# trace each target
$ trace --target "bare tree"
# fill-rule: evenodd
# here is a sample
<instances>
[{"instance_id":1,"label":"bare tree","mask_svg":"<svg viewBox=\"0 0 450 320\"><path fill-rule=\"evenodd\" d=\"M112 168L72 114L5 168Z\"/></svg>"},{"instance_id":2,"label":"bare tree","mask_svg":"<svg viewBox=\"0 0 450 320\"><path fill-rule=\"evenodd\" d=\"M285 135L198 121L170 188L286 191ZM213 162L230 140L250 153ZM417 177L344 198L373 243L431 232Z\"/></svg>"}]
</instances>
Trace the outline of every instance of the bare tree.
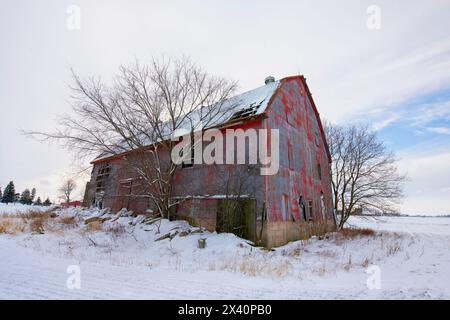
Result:
<instances>
[{"instance_id":1,"label":"bare tree","mask_svg":"<svg viewBox=\"0 0 450 320\"><path fill-rule=\"evenodd\" d=\"M347 220L356 210L368 209L377 210L383 212L395 212L398 204L403 195L402 187L407 177L398 172L395 155L386 149L385 145L378 138L375 131L370 130L368 126L358 125L338 126L327 123L324 126L332 158L331 170L332 178L332 189L334 197L334 208L339 217L338 225L341 229Z\"/></svg>"},{"instance_id":2,"label":"bare tree","mask_svg":"<svg viewBox=\"0 0 450 320\"><path fill-rule=\"evenodd\" d=\"M70 202L72 193L76 188L77 186L74 180L70 179L66 179L68 180L65 180L59 189L60 194L61 192L61 197L66 203Z\"/></svg>"},{"instance_id":3,"label":"bare tree","mask_svg":"<svg viewBox=\"0 0 450 320\"><path fill-rule=\"evenodd\" d=\"M152 59L150 65L143 65L138 62L129 67L123 65L109 86L97 78L82 79L73 71L74 84L72 88L73 114L61 118L57 131L52 133L27 132L33 136L63 141L66 148L76 152L78 156L105 156L125 154L124 164L140 182L142 190L139 195L129 195L149 197L157 211L168 217L172 204L170 198L173 177L178 166L170 160L170 154L176 142L170 138L179 131L192 132L219 122L227 113L227 108L232 108L227 100L236 89L236 83L220 77L211 76L187 58Z\"/></svg>"}]
</instances>

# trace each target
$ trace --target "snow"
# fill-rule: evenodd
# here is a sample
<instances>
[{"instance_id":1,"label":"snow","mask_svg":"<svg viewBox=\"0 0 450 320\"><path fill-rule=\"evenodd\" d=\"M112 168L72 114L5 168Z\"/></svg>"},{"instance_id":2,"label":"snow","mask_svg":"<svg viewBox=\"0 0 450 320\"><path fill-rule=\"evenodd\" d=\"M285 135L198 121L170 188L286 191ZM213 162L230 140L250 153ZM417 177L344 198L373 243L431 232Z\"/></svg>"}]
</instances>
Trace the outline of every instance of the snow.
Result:
<instances>
[{"instance_id":1,"label":"snow","mask_svg":"<svg viewBox=\"0 0 450 320\"><path fill-rule=\"evenodd\" d=\"M226 123L231 120L232 116L236 113L244 110L254 105L259 106L254 114L258 115L263 114L266 110L269 104L271 97L273 96L280 84L280 81L275 81L254 89L232 97L228 99L224 102L207 108L207 110L214 110L214 108L221 111L219 112L211 111L212 119L208 119L208 123L205 129ZM175 135L175 137L191 133L191 121L195 124L199 121L201 117L199 112L194 112L189 116L190 121L187 121L186 126L183 131L180 131L180 135Z\"/></svg>"},{"instance_id":2,"label":"snow","mask_svg":"<svg viewBox=\"0 0 450 320\"><path fill-rule=\"evenodd\" d=\"M427 234L440 235L450 235L450 217L423 217L395 216L389 217L381 216L377 217L364 216L360 217L351 217L348 222L348 225L352 226L365 227L380 231L402 232L410 234L422 233L426 232Z\"/></svg>"},{"instance_id":3,"label":"snow","mask_svg":"<svg viewBox=\"0 0 450 320\"><path fill-rule=\"evenodd\" d=\"M236 106L231 111L233 114L239 111L243 110L247 108L253 104L257 104L261 103L256 113L257 114L261 114L265 112L271 98L280 84L280 81L274 81L252 90L246 92L231 98L229 100L230 105Z\"/></svg>"},{"instance_id":4,"label":"snow","mask_svg":"<svg viewBox=\"0 0 450 320\"><path fill-rule=\"evenodd\" d=\"M203 233L192 233L184 237L176 236L171 240L153 241L164 234L176 230L196 230L183 221L161 220L160 233L156 224L148 225L137 223L139 218L127 216L105 222L101 231L89 231L84 224L85 219L92 216L113 218L117 217L104 211L90 211L79 208L71 208L57 211L59 217L51 219L43 235L26 232L17 234L0 234L0 299L255 299L363 299L450 298L450 278L448 272L450 265L450 218L404 218L390 217L374 218L352 217L350 226L369 227L378 231L376 235L366 237L344 238L338 234L331 234L328 238L294 242L271 251L253 247L246 241L231 234ZM381 290L369 290L366 284L368 277L366 267L370 265L379 266L381 273ZM79 266L81 271L81 289L68 289L66 283L69 276L66 269L73 264ZM75 225L63 225L57 222L64 217L75 217ZM206 238L206 249L198 249L197 244L199 238Z\"/></svg>"},{"instance_id":5,"label":"snow","mask_svg":"<svg viewBox=\"0 0 450 320\"><path fill-rule=\"evenodd\" d=\"M8 214L25 213L31 211L37 211L42 212L54 207L50 207L31 205L25 205L18 203L9 203L11 204L0 203L0 215L4 214Z\"/></svg>"}]
</instances>

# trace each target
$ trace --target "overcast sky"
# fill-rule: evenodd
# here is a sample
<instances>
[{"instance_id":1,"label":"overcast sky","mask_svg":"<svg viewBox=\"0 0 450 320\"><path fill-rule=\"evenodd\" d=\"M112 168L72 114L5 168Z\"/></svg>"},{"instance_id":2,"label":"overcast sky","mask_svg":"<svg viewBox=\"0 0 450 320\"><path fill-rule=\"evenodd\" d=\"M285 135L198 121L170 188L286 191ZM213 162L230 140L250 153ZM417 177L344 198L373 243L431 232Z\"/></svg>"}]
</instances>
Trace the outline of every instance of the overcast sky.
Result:
<instances>
[{"instance_id":1,"label":"overcast sky","mask_svg":"<svg viewBox=\"0 0 450 320\"><path fill-rule=\"evenodd\" d=\"M399 157L401 169L409 174L406 198L402 206L403 213L450 213L450 1L363 1L298 1L121 1L1 0L0 6L0 185L3 189L9 180L14 180L18 191L36 186L39 195L56 199L58 184L62 177L72 175L77 169L71 165L71 154L57 146L31 140L20 135L20 129L53 129L58 115L70 112L67 85L70 81L70 67L83 76L99 75L108 80L120 64L132 63L136 58L147 62L152 55L168 54L175 55L187 54L211 73L239 81L240 91L246 91L262 85L265 77L271 74L277 78L300 73L305 75L322 118L338 123L361 121L369 122ZM377 5L381 10L380 29L368 29L367 7ZM80 29L68 28L74 26L70 8L80 8ZM84 187L80 185L77 196L81 197Z\"/></svg>"}]
</instances>

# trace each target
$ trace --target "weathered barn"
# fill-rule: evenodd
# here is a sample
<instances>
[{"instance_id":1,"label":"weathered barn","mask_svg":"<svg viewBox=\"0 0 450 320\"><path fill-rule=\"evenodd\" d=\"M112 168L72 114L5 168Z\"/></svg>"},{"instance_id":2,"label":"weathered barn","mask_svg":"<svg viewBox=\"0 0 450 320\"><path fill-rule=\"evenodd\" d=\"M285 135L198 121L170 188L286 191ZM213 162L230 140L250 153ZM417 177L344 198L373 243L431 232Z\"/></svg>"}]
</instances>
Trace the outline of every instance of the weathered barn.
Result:
<instances>
[{"instance_id":1,"label":"weathered barn","mask_svg":"<svg viewBox=\"0 0 450 320\"><path fill-rule=\"evenodd\" d=\"M223 131L230 129L279 129L279 169L276 175L261 175L257 165L249 164L220 164L180 166L175 173L172 194L173 201L178 203L174 206L172 217L183 219L206 228L211 231L232 232L268 247L278 246L293 240L303 239L315 234L320 234L335 228L331 193L330 156L319 115L305 80L304 76L292 76L277 81L269 77L263 86L233 98L239 102L231 115L216 127ZM115 212L124 207L139 213L144 213L152 206L149 198L140 194L138 178L127 176L122 164L123 155L116 155L94 159L91 181L87 184L84 204L90 206L108 207Z\"/></svg>"}]
</instances>

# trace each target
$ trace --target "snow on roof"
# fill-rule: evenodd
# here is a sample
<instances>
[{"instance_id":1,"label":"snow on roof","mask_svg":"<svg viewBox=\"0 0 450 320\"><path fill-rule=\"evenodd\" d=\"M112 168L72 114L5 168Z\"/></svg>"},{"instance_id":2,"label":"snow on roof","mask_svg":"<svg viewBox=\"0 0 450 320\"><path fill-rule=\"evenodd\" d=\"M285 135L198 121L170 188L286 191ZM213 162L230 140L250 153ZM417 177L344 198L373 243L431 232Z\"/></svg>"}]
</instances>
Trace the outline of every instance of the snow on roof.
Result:
<instances>
[{"instance_id":1,"label":"snow on roof","mask_svg":"<svg viewBox=\"0 0 450 320\"><path fill-rule=\"evenodd\" d=\"M224 123L232 120L233 116L240 112L244 111L248 109L253 108L255 112L252 114L260 114L264 113L269 103L270 99L273 95L278 87L281 81L275 81L267 84L258 88L254 89L233 97L228 100L229 105L235 105L228 112L229 116Z\"/></svg>"},{"instance_id":2,"label":"snow on roof","mask_svg":"<svg viewBox=\"0 0 450 320\"><path fill-rule=\"evenodd\" d=\"M279 86L280 81L274 81L257 88L232 97L216 106L221 109L209 122L207 126L203 129L219 126L228 122L246 118L246 117L263 114L268 106L271 98ZM186 120L186 125L179 129L175 132L171 133L173 137L180 137L191 132L192 127L192 123L197 123L200 118L200 113L194 113ZM97 161L108 158L115 155L115 154L104 152L93 160ZM120 151L116 152L119 154L123 152L124 148L120 146ZM148 142L149 146L152 142ZM167 137L170 138L170 133Z\"/></svg>"},{"instance_id":3,"label":"snow on roof","mask_svg":"<svg viewBox=\"0 0 450 320\"><path fill-rule=\"evenodd\" d=\"M217 104L211 107L206 107L209 109L220 108L216 115L212 110L211 114L214 114L203 129L214 127L239 119L245 118L249 116L258 115L264 113L268 105L271 98L275 92L279 85L280 81L275 81L268 84L232 97L225 101ZM195 125L202 117L200 116L200 112L193 112L184 126L172 134L175 138L190 133L193 127L197 129ZM191 126L193 122L195 126Z\"/></svg>"}]
</instances>

